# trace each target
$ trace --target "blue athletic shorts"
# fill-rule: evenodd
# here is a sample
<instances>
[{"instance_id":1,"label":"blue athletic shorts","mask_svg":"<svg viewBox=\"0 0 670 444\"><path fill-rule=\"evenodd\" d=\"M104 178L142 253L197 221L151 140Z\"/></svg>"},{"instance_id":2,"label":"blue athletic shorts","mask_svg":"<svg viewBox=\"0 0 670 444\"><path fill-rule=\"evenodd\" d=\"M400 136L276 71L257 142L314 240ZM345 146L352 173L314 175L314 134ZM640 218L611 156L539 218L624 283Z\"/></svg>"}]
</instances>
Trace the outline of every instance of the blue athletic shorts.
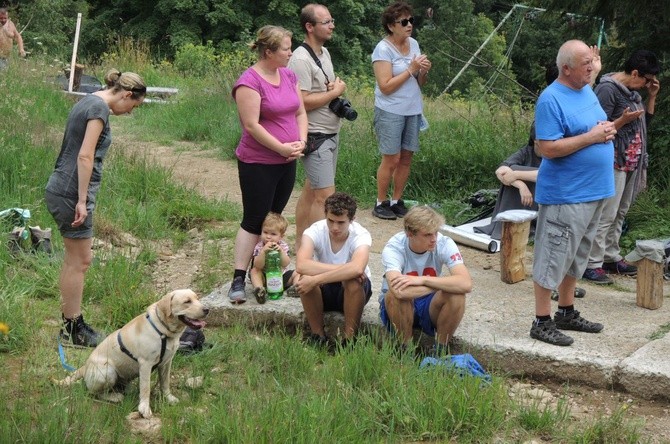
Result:
<instances>
[{"instance_id":1,"label":"blue athletic shorts","mask_svg":"<svg viewBox=\"0 0 670 444\"><path fill-rule=\"evenodd\" d=\"M435 336L436 328L433 324L430 318L429 308L432 300L436 293L434 292L414 300L414 315L413 328L420 328L426 334L430 336ZM392 326L385 307L384 298L380 298L380 316L382 323L389 331L393 331Z\"/></svg>"}]
</instances>

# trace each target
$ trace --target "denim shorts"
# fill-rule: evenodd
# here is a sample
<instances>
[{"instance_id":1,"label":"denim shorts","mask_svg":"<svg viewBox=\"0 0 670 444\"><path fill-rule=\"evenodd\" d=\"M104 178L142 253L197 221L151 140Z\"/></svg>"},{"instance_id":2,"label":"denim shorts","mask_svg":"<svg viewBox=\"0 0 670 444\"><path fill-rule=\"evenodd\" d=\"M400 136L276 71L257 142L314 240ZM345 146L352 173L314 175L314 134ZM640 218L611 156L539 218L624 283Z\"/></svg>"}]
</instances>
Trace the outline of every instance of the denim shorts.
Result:
<instances>
[{"instance_id":1,"label":"denim shorts","mask_svg":"<svg viewBox=\"0 0 670 444\"><path fill-rule=\"evenodd\" d=\"M542 287L548 289L556 289L566 275L580 279L587 267L589 254L595 236L605 200L583 203L547 205L539 205L538 215L535 234L533 266L533 280Z\"/></svg>"},{"instance_id":2,"label":"denim shorts","mask_svg":"<svg viewBox=\"0 0 670 444\"><path fill-rule=\"evenodd\" d=\"M376 107L374 108L374 126L378 141L380 153L384 155L395 155L400 153L401 149L414 152L419 151L419 131L421 120L421 115L404 116L388 112Z\"/></svg>"},{"instance_id":3,"label":"denim shorts","mask_svg":"<svg viewBox=\"0 0 670 444\"><path fill-rule=\"evenodd\" d=\"M424 296L414 299L413 303L414 307L414 313L413 328L420 328L426 334L432 337L435 337L436 328L433 324L430 318L430 305L435 294L434 292ZM384 298L380 298L380 316L382 323L389 331L393 331L392 326L385 307Z\"/></svg>"}]
</instances>

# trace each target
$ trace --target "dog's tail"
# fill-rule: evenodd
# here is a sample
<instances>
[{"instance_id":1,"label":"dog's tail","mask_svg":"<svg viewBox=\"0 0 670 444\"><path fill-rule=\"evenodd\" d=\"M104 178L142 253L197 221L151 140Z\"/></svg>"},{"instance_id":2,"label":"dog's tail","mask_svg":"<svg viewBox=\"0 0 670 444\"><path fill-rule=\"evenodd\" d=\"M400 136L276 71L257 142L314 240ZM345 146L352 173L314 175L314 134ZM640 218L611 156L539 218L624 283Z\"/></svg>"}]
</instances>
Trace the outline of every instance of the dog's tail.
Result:
<instances>
[{"instance_id":1,"label":"dog's tail","mask_svg":"<svg viewBox=\"0 0 670 444\"><path fill-rule=\"evenodd\" d=\"M56 378L51 378L52 383L59 386L64 387L71 386L75 382L83 378L85 371L85 366L78 369L72 374L65 378L61 380L55 379Z\"/></svg>"}]
</instances>

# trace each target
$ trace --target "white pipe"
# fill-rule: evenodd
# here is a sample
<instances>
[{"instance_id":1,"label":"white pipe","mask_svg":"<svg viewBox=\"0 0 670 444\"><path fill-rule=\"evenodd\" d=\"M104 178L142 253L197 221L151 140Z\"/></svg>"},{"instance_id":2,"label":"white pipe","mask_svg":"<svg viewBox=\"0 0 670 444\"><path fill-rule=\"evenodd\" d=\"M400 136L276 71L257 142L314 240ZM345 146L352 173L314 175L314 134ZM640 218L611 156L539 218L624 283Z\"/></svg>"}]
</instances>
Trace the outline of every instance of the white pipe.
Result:
<instances>
[{"instance_id":1,"label":"white pipe","mask_svg":"<svg viewBox=\"0 0 670 444\"><path fill-rule=\"evenodd\" d=\"M77 54L79 37L80 29L82 14L78 12L77 19L74 44L72 56L70 70L69 81L68 92L72 93L75 73L76 58Z\"/></svg>"},{"instance_id":2,"label":"white pipe","mask_svg":"<svg viewBox=\"0 0 670 444\"><path fill-rule=\"evenodd\" d=\"M444 234L448 236L458 243L479 249L479 250L486 251L490 253L494 253L498 251L500 247L499 242L486 236L479 235L450 225L444 225L439 229Z\"/></svg>"}]
</instances>

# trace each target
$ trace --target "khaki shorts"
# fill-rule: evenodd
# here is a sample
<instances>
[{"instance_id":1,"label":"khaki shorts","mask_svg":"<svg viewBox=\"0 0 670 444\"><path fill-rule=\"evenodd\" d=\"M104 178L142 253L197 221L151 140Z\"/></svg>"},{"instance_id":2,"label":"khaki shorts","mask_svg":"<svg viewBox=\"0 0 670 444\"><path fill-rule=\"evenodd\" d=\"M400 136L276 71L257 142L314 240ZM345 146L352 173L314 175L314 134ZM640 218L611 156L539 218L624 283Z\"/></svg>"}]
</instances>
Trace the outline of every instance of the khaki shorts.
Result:
<instances>
[{"instance_id":1,"label":"khaki shorts","mask_svg":"<svg viewBox=\"0 0 670 444\"><path fill-rule=\"evenodd\" d=\"M595 236L605 200L584 203L551 205L539 205L539 209L534 242L533 279L540 286L547 289L556 289L566 275L577 278L581 278L587 266L592 243Z\"/></svg>"},{"instance_id":2,"label":"khaki shorts","mask_svg":"<svg viewBox=\"0 0 670 444\"><path fill-rule=\"evenodd\" d=\"M331 187L335 185L335 177L338 154L338 150L339 136L337 135L323 142L319 149L303 157L302 160L306 175L309 180L312 189L321 189Z\"/></svg>"}]
</instances>

